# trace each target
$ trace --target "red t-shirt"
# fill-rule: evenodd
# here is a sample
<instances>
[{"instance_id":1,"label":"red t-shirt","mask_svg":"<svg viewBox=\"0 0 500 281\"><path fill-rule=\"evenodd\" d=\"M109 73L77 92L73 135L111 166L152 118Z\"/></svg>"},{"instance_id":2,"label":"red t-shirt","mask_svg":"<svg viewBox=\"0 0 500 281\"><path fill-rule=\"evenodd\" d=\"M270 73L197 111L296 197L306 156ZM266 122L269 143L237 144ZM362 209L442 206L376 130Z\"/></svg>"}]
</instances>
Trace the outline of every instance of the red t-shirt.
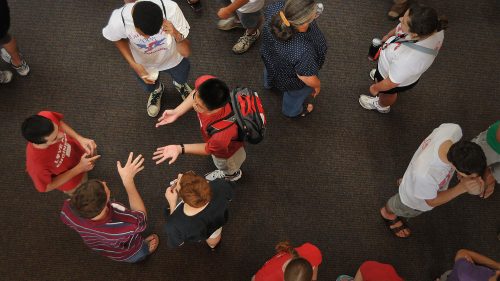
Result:
<instances>
[{"instance_id":1,"label":"red t-shirt","mask_svg":"<svg viewBox=\"0 0 500 281\"><path fill-rule=\"evenodd\" d=\"M233 123L227 122L228 128L214 134L210 137L207 132L207 126L213 122L220 120L229 115L232 111L230 102L224 108L213 114L206 114L198 113L198 117L200 121L202 135L206 144L205 148L206 152L220 158L229 158L245 144L243 142L238 140L238 129L237 124ZM218 122L217 126L225 128L224 122Z\"/></svg>"},{"instance_id":2,"label":"red t-shirt","mask_svg":"<svg viewBox=\"0 0 500 281\"><path fill-rule=\"evenodd\" d=\"M365 261L360 267L360 271L362 275L364 281L404 281L397 273L395 269L391 265L387 264L380 263L375 261Z\"/></svg>"},{"instance_id":3,"label":"red t-shirt","mask_svg":"<svg viewBox=\"0 0 500 281\"><path fill-rule=\"evenodd\" d=\"M267 261L263 267L255 274L255 281L283 281L284 279L283 264L293 257L288 253L277 253L274 257ZM307 260L314 268L320 265L322 261L322 255L319 249L315 246L309 243L306 243L301 246L294 249L298 252L299 256Z\"/></svg>"},{"instance_id":4,"label":"red t-shirt","mask_svg":"<svg viewBox=\"0 0 500 281\"><path fill-rule=\"evenodd\" d=\"M36 148L32 143L28 143L26 149L26 170L32 179L37 190L43 192L47 189L47 185L52 182L52 178L71 169L77 165L85 151L78 142L65 133L60 126L60 122L64 116L60 113L47 111L42 111L37 114L51 120L54 124L58 126L60 131L64 133L64 137L59 142L55 143L44 149ZM82 181L83 173L76 176L58 188L56 188L62 191L68 191L76 187Z\"/></svg>"}]
</instances>

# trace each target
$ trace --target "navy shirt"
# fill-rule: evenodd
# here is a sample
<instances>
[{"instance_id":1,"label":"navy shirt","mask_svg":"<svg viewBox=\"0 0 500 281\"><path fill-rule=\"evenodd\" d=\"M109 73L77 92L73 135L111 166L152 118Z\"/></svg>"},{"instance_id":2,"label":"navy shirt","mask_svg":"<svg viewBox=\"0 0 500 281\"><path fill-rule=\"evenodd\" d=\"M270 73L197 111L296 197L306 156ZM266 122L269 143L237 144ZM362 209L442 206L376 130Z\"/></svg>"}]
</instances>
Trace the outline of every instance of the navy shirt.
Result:
<instances>
[{"instance_id":1,"label":"navy shirt","mask_svg":"<svg viewBox=\"0 0 500 281\"><path fill-rule=\"evenodd\" d=\"M282 91L298 90L307 86L296 76L312 76L317 75L324 63L327 50L326 40L314 20L311 24L306 32L297 32L288 41L282 41L274 36L270 26L271 18L281 10L284 5L284 1L278 1L268 6L265 12L265 22L262 34L262 38L261 55L268 74L266 84L270 87L274 87Z\"/></svg>"},{"instance_id":2,"label":"navy shirt","mask_svg":"<svg viewBox=\"0 0 500 281\"><path fill-rule=\"evenodd\" d=\"M210 182L210 186L212 190L212 199L202 211L192 216L187 216L184 212L184 202L180 203L172 214L167 218L167 222L165 226L165 230L168 238L167 245L172 248L180 246L187 242L199 242L207 239L210 235L227 222L228 218L228 210L229 202L232 198L232 190L234 183L220 179Z\"/></svg>"}]
</instances>

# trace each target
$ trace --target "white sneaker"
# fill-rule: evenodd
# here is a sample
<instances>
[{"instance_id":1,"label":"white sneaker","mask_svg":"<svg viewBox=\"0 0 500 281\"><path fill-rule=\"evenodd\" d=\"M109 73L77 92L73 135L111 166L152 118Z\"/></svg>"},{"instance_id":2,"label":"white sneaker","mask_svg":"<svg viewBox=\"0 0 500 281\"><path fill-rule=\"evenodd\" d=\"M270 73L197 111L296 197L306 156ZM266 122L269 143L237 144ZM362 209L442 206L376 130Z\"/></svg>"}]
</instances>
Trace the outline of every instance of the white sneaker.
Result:
<instances>
[{"instance_id":1,"label":"white sneaker","mask_svg":"<svg viewBox=\"0 0 500 281\"><path fill-rule=\"evenodd\" d=\"M162 94L164 90L164 86L163 83L160 83L159 87L150 94L147 105L147 112L150 117L156 117L160 111Z\"/></svg>"},{"instance_id":2,"label":"white sneaker","mask_svg":"<svg viewBox=\"0 0 500 281\"><path fill-rule=\"evenodd\" d=\"M173 81L173 84L175 88L180 94L182 99L185 100L189 95L192 91L192 89L187 83L181 84L180 84L175 81Z\"/></svg>"},{"instance_id":3,"label":"white sneaker","mask_svg":"<svg viewBox=\"0 0 500 281\"><path fill-rule=\"evenodd\" d=\"M205 177L208 181L212 181L216 179L224 179L228 181L236 181L240 179L242 175L242 172L240 168L239 170L232 175L227 175L221 170L215 170L205 175Z\"/></svg>"},{"instance_id":4,"label":"white sneaker","mask_svg":"<svg viewBox=\"0 0 500 281\"><path fill-rule=\"evenodd\" d=\"M23 59L22 54L19 54L21 58L21 64L20 66L16 66L12 64L10 54L3 48L0 50L1 54L1 58L6 62L10 64L11 66L19 75L24 76L28 75L30 69L25 60Z\"/></svg>"},{"instance_id":5,"label":"white sneaker","mask_svg":"<svg viewBox=\"0 0 500 281\"><path fill-rule=\"evenodd\" d=\"M217 28L221 30L226 30L224 31L230 30L236 28L244 28L241 23L236 21L236 18L237 17L233 16L227 19L223 19L218 21Z\"/></svg>"},{"instance_id":6,"label":"white sneaker","mask_svg":"<svg viewBox=\"0 0 500 281\"><path fill-rule=\"evenodd\" d=\"M245 32L243 36L240 37L235 45L233 46L232 51L237 54L241 54L247 51L255 42L260 36L260 31L257 29L255 33L251 35L249 35Z\"/></svg>"},{"instance_id":7,"label":"white sneaker","mask_svg":"<svg viewBox=\"0 0 500 281\"><path fill-rule=\"evenodd\" d=\"M380 106L379 103L379 97L372 97L365 95L360 95L359 102L362 107L369 110L376 110L381 113L389 113L390 111L390 106L384 107Z\"/></svg>"},{"instance_id":8,"label":"white sneaker","mask_svg":"<svg viewBox=\"0 0 500 281\"><path fill-rule=\"evenodd\" d=\"M4 71L0 71L0 84L7 84L7 83L11 82L13 75L14 74L10 71L6 70Z\"/></svg>"},{"instance_id":9,"label":"white sneaker","mask_svg":"<svg viewBox=\"0 0 500 281\"><path fill-rule=\"evenodd\" d=\"M376 69L375 68L371 70L369 74L371 79L374 81L375 81L375 77Z\"/></svg>"}]
</instances>

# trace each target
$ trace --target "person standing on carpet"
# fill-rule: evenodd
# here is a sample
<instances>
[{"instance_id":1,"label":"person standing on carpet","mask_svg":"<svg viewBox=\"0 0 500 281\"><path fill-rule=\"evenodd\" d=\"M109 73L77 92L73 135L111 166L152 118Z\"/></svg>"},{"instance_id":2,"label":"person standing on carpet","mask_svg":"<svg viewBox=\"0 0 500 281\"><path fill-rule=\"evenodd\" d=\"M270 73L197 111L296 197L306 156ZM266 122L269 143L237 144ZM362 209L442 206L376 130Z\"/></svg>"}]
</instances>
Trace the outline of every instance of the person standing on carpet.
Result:
<instances>
[{"instance_id":1,"label":"person standing on carpet","mask_svg":"<svg viewBox=\"0 0 500 281\"><path fill-rule=\"evenodd\" d=\"M327 50L326 41L315 20L322 12L322 5L316 4L314 0L288 0L274 2L265 9L265 22L262 33L261 57L264 63L264 87L268 89L275 88L283 92L282 113L288 117L304 117L313 111L314 107L311 100L307 101L309 97L315 98L319 95L321 88L321 82L318 75L324 63Z\"/></svg>"},{"instance_id":2,"label":"person standing on carpet","mask_svg":"<svg viewBox=\"0 0 500 281\"><path fill-rule=\"evenodd\" d=\"M110 18L107 26L103 28L102 33L105 38L113 42L133 70L144 89L149 95L146 109L149 117L156 117L160 111L162 95L164 91L164 85L158 79L159 72L166 72L172 77L174 86L184 100L192 90L187 83L190 67L190 63L187 57L191 54L190 43L186 38L188 36L190 27L183 14L176 3L170 0L148 0L125 4L122 8L114 10Z\"/></svg>"},{"instance_id":3,"label":"person standing on carpet","mask_svg":"<svg viewBox=\"0 0 500 281\"><path fill-rule=\"evenodd\" d=\"M26 170L32 179L36 189L40 192L47 192L57 189L69 195L73 193L78 186L87 181L87 173L95 167L95 161L101 157L97 153L97 146L94 140L83 137L74 131L69 125L62 121L63 115L56 112L46 111L42 111L37 114L29 117L22 124L22 132L23 136L28 142L26 149Z\"/></svg>"},{"instance_id":4,"label":"person standing on carpet","mask_svg":"<svg viewBox=\"0 0 500 281\"><path fill-rule=\"evenodd\" d=\"M239 138L239 129L237 123L226 121L230 123L218 132L211 135L208 133L208 129L213 123L218 123L232 113L232 108L230 102L230 91L226 84L222 81L211 75L203 75L196 80L195 85L195 89L184 102L172 110L166 110L158 120L157 127L175 122L180 117L192 109L196 110L200 125L200 129L204 142L200 143L169 145L157 148L153 155L153 160L155 160L157 165L168 159L172 159L167 163L171 164L175 162L179 155L186 154L202 155L205 156L211 155L214 163L217 169L205 175L206 179L211 181L220 178L232 181L236 181L240 179L242 175L241 167L246 158L246 154L243 141Z\"/></svg>"},{"instance_id":5,"label":"person standing on carpet","mask_svg":"<svg viewBox=\"0 0 500 281\"><path fill-rule=\"evenodd\" d=\"M306 243L296 248L292 247L288 241L283 241L277 244L276 249L277 254L265 263L263 267L252 277L252 281L313 281L317 280L318 270L319 265L322 263L322 255L319 249L314 245L310 243Z\"/></svg>"},{"instance_id":6,"label":"person standing on carpet","mask_svg":"<svg viewBox=\"0 0 500 281\"><path fill-rule=\"evenodd\" d=\"M375 83L370 86L369 92L372 96L364 95L360 95L359 102L362 107L369 110L376 110L381 113L389 113L391 107L396 101L398 94L413 88L418 82L423 73L432 65L442 45L444 38L444 30L447 26L447 20L438 17L437 13L433 8L418 4L413 4L400 19L400 24L386 35L382 38L383 44L379 50L378 64L376 69L371 69L370 76Z\"/></svg>"},{"instance_id":7,"label":"person standing on carpet","mask_svg":"<svg viewBox=\"0 0 500 281\"><path fill-rule=\"evenodd\" d=\"M4 61L10 64L10 65L19 75L24 76L28 75L30 69L28 65L24 59L18 48L16 39L8 33L10 26L10 12L7 0L0 0L0 42L1 50L0 48L1 57ZM0 84L4 84L9 83L12 79L13 75L11 71L6 70L4 71L0 71Z\"/></svg>"},{"instance_id":8,"label":"person standing on carpet","mask_svg":"<svg viewBox=\"0 0 500 281\"><path fill-rule=\"evenodd\" d=\"M98 180L91 180L79 187L71 198L65 201L60 214L61 220L80 235L84 242L93 250L104 256L113 260L131 263L135 263L143 260L157 249L159 242L159 237L155 233L144 239L142 235L147 226L147 213L142 199L137 190L134 180L135 175L143 169L144 158L139 154L134 160L132 151L124 167L117 160L117 168L129 200L130 210L122 204L115 202L111 202L110 197L111 192L106 183Z\"/></svg>"},{"instance_id":9,"label":"person standing on carpet","mask_svg":"<svg viewBox=\"0 0 500 281\"><path fill-rule=\"evenodd\" d=\"M233 195L232 191L234 184L225 180L219 179L209 182L204 178L195 174L194 172L190 171L183 174L179 174L177 179L172 186L167 188L165 194L170 212L165 227L168 239L167 245L173 248L181 246L186 242L198 242L205 241L211 250L215 250L221 239L222 228L226 223L228 219L228 207ZM179 197L182 201L178 202Z\"/></svg>"},{"instance_id":10,"label":"person standing on carpet","mask_svg":"<svg viewBox=\"0 0 500 281\"><path fill-rule=\"evenodd\" d=\"M218 0L226 6L219 9L217 14L220 19L217 26L221 30L229 30L240 27L246 29L244 35L240 37L235 45L233 46L232 51L237 54L241 54L245 52L256 42L260 35L259 28L262 22L262 9L265 3L265 0Z\"/></svg>"},{"instance_id":11,"label":"person standing on carpet","mask_svg":"<svg viewBox=\"0 0 500 281\"><path fill-rule=\"evenodd\" d=\"M459 196L465 193L480 195L483 191L484 182L481 177L486 169L486 161L485 156L480 146L468 141L460 141L463 133L459 125L448 123L439 126L423 141L411 160L405 173L399 184L399 192L388 200L385 206L380 209L380 214L393 234L398 237L405 238L410 236L410 229L400 217L408 218L415 217L436 207L445 204ZM455 187L447 188L455 171L461 176L460 181Z\"/></svg>"}]
</instances>

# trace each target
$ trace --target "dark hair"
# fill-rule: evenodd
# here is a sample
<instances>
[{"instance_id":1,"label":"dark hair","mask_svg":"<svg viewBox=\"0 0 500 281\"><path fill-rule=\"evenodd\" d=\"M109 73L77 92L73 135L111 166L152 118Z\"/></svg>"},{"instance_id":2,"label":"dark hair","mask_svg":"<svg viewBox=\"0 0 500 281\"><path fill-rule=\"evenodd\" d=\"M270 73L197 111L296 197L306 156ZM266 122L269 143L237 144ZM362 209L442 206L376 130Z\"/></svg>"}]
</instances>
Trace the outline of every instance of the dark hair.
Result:
<instances>
[{"instance_id":1,"label":"dark hair","mask_svg":"<svg viewBox=\"0 0 500 281\"><path fill-rule=\"evenodd\" d=\"M97 180L90 180L78 187L73 195L70 200L70 205L73 211L75 211L79 216L84 218L89 219L93 218L100 214L105 207L107 203L107 195L103 183Z\"/></svg>"},{"instance_id":2,"label":"dark hair","mask_svg":"<svg viewBox=\"0 0 500 281\"><path fill-rule=\"evenodd\" d=\"M306 259L299 257L300 258L295 258L290 261L286 267L284 273L284 281L308 281L312 280L313 273L313 269L310 263Z\"/></svg>"},{"instance_id":3,"label":"dark hair","mask_svg":"<svg viewBox=\"0 0 500 281\"><path fill-rule=\"evenodd\" d=\"M410 32L418 34L419 36L423 36L431 34L436 31L440 31L447 28L448 20L444 17L438 17L437 11L430 7L416 3L415 3L410 6L409 11L409 16L410 20L408 24Z\"/></svg>"},{"instance_id":4,"label":"dark hair","mask_svg":"<svg viewBox=\"0 0 500 281\"><path fill-rule=\"evenodd\" d=\"M192 207L197 208L203 207L205 205L211 200L212 196L212 191L210 186L206 179L191 172L192 173L184 173L181 178L179 183L180 185L179 195L185 203Z\"/></svg>"},{"instance_id":5,"label":"dark hair","mask_svg":"<svg viewBox=\"0 0 500 281\"><path fill-rule=\"evenodd\" d=\"M30 142L36 144L43 144L47 142L45 138L52 134L54 130L54 126L51 120L45 117L38 115L33 115L24 120L22 124L22 134L25 139Z\"/></svg>"},{"instance_id":6,"label":"dark hair","mask_svg":"<svg viewBox=\"0 0 500 281\"><path fill-rule=\"evenodd\" d=\"M229 89L227 85L222 81L216 78L212 78L205 81L198 87L198 91L199 97L203 102L208 110L213 110L222 107L228 103L230 98L229 95Z\"/></svg>"},{"instance_id":7,"label":"dark hair","mask_svg":"<svg viewBox=\"0 0 500 281\"><path fill-rule=\"evenodd\" d=\"M291 26L287 26L283 21L281 17L279 12L273 16L270 21L270 25L272 33L280 40L285 41L290 39L294 34L296 32L295 27L299 26L307 22L313 10L316 6L314 0L286 0L282 11L289 22Z\"/></svg>"},{"instance_id":8,"label":"dark hair","mask_svg":"<svg viewBox=\"0 0 500 281\"><path fill-rule=\"evenodd\" d=\"M468 141L463 141L463 140L453 144L450 148L447 154L447 158L455 167L458 171L468 175L475 173L482 176L486 168L486 158L484 152L478 144Z\"/></svg>"},{"instance_id":9,"label":"dark hair","mask_svg":"<svg viewBox=\"0 0 500 281\"><path fill-rule=\"evenodd\" d=\"M163 17L161 8L153 2L146 1L142 1L135 4L133 10L132 15L135 27L139 29L145 34L150 36L154 35L158 33L162 25L163 21Z\"/></svg>"}]
</instances>

